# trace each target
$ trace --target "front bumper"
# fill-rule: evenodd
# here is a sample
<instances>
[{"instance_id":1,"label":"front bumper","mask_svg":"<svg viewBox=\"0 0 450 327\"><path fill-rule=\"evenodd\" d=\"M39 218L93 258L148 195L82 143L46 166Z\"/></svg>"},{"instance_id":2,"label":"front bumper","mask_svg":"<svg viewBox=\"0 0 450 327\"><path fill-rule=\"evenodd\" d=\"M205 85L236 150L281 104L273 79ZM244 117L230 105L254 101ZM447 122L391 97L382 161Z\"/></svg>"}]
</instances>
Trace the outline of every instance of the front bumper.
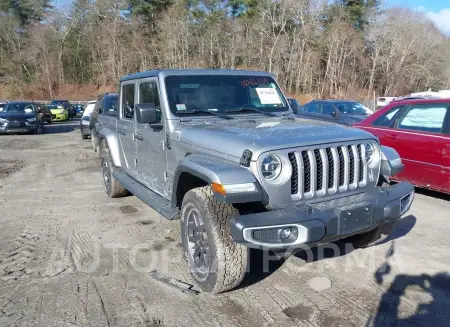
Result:
<instances>
[{"instance_id":1,"label":"front bumper","mask_svg":"<svg viewBox=\"0 0 450 327\"><path fill-rule=\"evenodd\" d=\"M68 116L65 114L54 114L52 115L53 117L53 121L64 121L68 119Z\"/></svg>"},{"instance_id":2,"label":"front bumper","mask_svg":"<svg viewBox=\"0 0 450 327\"><path fill-rule=\"evenodd\" d=\"M0 133L4 134L9 133L27 133L35 131L37 128L37 124L35 123L22 122L18 123L13 123L9 122L7 123L0 123Z\"/></svg>"},{"instance_id":3,"label":"front bumper","mask_svg":"<svg viewBox=\"0 0 450 327\"><path fill-rule=\"evenodd\" d=\"M385 188L377 187L368 192L319 203L294 205L285 209L238 216L231 220L230 226L234 242L255 248L285 249L306 246L313 246L319 243L329 242L372 230L379 226L399 218L410 209L414 196L414 188L410 183L402 182ZM291 231L291 236L284 239L280 236L285 228Z\"/></svg>"}]
</instances>

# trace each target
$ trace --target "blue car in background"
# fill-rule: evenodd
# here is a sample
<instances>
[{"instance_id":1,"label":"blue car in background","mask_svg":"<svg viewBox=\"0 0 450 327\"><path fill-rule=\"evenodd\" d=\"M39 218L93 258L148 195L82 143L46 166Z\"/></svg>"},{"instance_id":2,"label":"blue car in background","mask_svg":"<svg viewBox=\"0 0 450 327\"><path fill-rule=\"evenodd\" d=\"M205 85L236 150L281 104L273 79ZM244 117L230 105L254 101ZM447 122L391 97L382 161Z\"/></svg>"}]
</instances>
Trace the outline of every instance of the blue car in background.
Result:
<instances>
[{"instance_id":1,"label":"blue car in background","mask_svg":"<svg viewBox=\"0 0 450 327\"><path fill-rule=\"evenodd\" d=\"M76 118L77 117L82 117L84 112L84 106L81 104L75 104L71 105L73 106Z\"/></svg>"}]
</instances>

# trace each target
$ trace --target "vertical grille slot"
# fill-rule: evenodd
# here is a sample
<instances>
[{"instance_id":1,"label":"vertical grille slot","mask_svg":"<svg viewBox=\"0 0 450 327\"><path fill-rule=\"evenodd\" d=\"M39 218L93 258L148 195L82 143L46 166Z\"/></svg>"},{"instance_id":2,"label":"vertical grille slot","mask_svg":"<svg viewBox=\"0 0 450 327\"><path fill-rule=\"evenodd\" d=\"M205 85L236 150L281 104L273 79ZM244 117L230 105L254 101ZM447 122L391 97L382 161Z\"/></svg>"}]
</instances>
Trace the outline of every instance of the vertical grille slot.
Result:
<instances>
[{"instance_id":1,"label":"vertical grille slot","mask_svg":"<svg viewBox=\"0 0 450 327\"><path fill-rule=\"evenodd\" d=\"M344 164L344 158L343 154L342 147L339 147L337 148L339 160L339 186L343 186L344 184L344 173L345 169Z\"/></svg>"},{"instance_id":2,"label":"vertical grille slot","mask_svg":"<svg viewBox=\"0 0 450 327\"><path fill-rule=\"evenodd\" d=\"M334 165L333 156L330 148L326 148L326 152L327 156L329 170L328 181L328 188L332 188L334 185Z\"/></svg>"},{"instance_id":3,"label":"vertical grille slot","mask_svg":"<svg viewBox=\"0 0 450 327\"><path fill-rule=\"evenodd\" d=\"M323 186L323 165L322 160L319 149L315 149L314 152L315 159L316 163L316 170L317 168L316 177L316 189L318 190L322 190Z\"/></svg>"},{"instance_id":4,"label":"vertical grille slot","mask_svg":"<svg viewBox=\"0 0 450 327\"><path fill-rule=\"evenodd\" d=\"M364 165L362 155L361 144L358 144L357 146L357 150L359 161L359 171L358 182L362 182L364 178Z\"/></svg>"},{"instance_id":5,"label":"vertical grille slot","mask_svg":"<svg viewBox=\"0 0 450 327\"><path fill-rule=\"evenodd\" d=\"M297 194L298 192L298 168L297 161L295 155L295 153L289 153L288 155L290 162L292 166L291 188L291 194Z\"/></svg>"},{"instance_id":6,"label":"vertical grille slot","mask_svg":"<svg viewBox=\"0 0 450 327\"><path fill-rule=\"evenodd\" d=\"M304 171L304 190L303 188L304 193L307 193L311 191L311 167L308 156L307 151L302 151L301 154L303 163Z\"/></svg>"},{"instance_id":7,"label":"vertical grille slot","mask_svg":"<svg viewBox=\"0 0 450 327\"><path fill-rule=\"evenodd\" d=\"M349 174L349 183L352 184L354 183L355 179L355 162L354 153L352 148L353 147L349 145L347 148L349 153L349 161L350 165Z\"/></svg>"}]
</instances>

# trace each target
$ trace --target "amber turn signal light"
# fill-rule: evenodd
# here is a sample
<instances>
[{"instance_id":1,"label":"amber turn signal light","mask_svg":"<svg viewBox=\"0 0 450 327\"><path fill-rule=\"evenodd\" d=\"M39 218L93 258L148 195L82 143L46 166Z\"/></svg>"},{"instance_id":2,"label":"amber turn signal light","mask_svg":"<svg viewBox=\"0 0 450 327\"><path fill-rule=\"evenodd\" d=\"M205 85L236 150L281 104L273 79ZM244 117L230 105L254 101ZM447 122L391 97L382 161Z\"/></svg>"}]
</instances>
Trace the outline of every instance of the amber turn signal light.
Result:
<instances>
[{"instance_id":1,"label":"amber turn signal light","mask_svg":"<svg viewBox=\"0 0 450 327\"><path fill-rule=\"evenodd\" d=\"M226 191L224 186L220 184L216 183L213 182L211 185L212 189L214 192L222 195L226 195Z\"/></svg>"}]
</instances>

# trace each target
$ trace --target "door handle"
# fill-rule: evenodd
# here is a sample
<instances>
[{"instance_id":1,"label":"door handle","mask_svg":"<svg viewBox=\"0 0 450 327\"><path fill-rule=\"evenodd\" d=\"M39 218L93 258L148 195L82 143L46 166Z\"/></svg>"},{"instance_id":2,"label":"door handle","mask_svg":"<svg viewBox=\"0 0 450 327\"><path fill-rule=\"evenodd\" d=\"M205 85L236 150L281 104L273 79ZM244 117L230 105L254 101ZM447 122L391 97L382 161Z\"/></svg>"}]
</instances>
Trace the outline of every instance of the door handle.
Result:
<instances>
[{"instance_id":1,"label":"door handle","mask_svg":"<svg viewBox=\"0 0 450 327\"><path fill-rule=\"evenodd\" d=\"M389 134L385 136L387 137L386 138L393 140L395 140L399 138L395 135L393 134Z\"/></svg>"},{"instance_id":2,"label":"door handle","mask_svg":"<svg viewBox=\"0 0 450 327\"><path fill-rule=\"evenodd\" d=\"M143 141L144 139L142 135L138 133L134 133L134 137L136 140Z\"/></svg>"},{"instance_id":3,"label":"door handle","mask_svg":"<svg viewBox=\"0 0 450 327\"><path fill-rule=\"evenodd\" d=\"M122 129L119 129L118 132L119 134L126 135L126 130Z\"/></svg>"}]
</instances>

